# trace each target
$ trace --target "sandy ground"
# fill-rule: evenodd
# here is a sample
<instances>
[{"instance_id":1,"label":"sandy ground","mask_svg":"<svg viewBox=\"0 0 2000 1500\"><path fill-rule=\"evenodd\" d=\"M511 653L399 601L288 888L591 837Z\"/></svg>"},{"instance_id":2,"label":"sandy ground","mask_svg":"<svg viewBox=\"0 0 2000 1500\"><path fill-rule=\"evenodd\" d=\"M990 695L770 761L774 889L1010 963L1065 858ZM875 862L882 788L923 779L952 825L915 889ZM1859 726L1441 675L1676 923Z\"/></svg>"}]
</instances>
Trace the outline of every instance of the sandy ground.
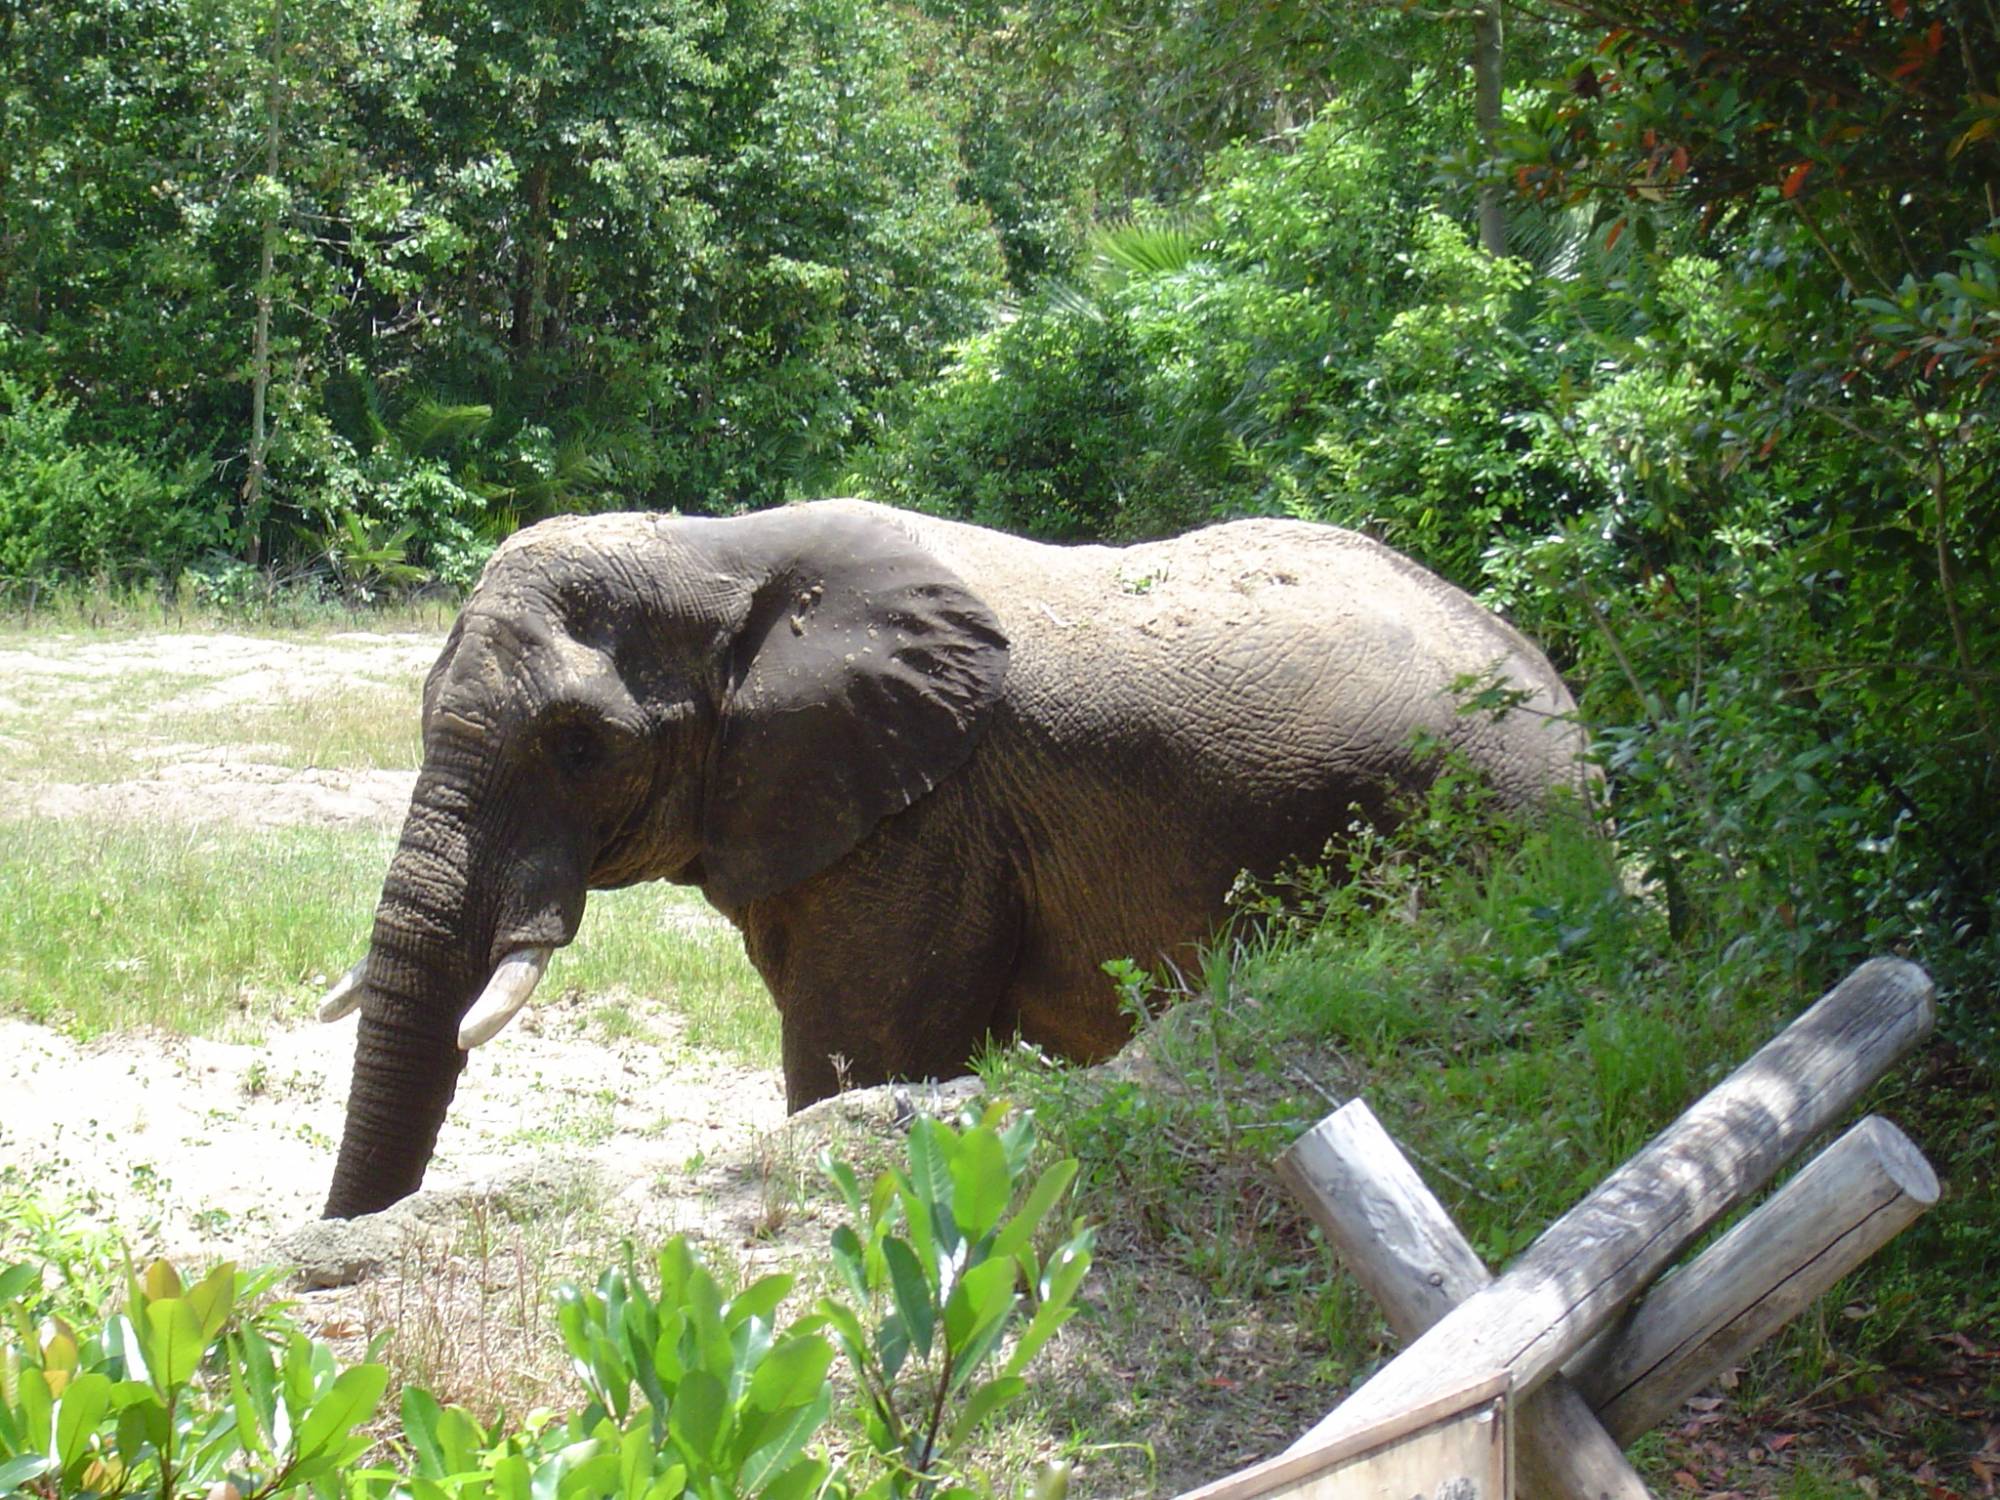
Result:
<instances>
[{"instance_id":1,"label":"sandy ground","mask_svg":"<svg viewBox=\"0 0 2000 1500\"><path fill-rule=\"evenodd\" d=\"M351 1064L354 1022L276 1030L258 1046L132 1033L85 1044L24 1021L0 1019L0 1159L45 1196L71 1198L126 1237L136 1252L260 1259L276 1239L317 1217L334 1161ZM28 814L181 822L395 826L406 807L414 772L287 766L250 745L207 746L155 732L186 717L375 686L413 693L440 646L436 636L345 634L306 642L230 635L157 635L126 640L16 639L0 651L0 727L52 712L96 731L113 751L111 779L72 779L60 764L0 783L0 800ZM589 1003L557 993L470 1060L431 1169L426 1190L464 1196L542 1159L584 1164L649 1227L732 1234L762 1212L748 1169L784 1118L779 1078L679 1044L679 1019L655 996L620 996L637 1034L608 1041L588 1025ZM153 682L146 723L121 708L120 682ZM130 750L130 774L116 774Z\"/></svg>"}]
</instances>

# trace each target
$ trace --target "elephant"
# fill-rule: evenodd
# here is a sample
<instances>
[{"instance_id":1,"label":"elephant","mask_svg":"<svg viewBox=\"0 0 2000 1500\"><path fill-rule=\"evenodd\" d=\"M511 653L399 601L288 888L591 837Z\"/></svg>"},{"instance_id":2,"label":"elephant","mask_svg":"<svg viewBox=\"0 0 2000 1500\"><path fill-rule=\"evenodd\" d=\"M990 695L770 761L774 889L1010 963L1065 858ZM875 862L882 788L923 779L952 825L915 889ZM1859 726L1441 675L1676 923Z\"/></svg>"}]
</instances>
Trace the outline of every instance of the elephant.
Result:
<instances>
[{"instance_id":1,"label":"elephant","mask_svg":"<svg viewBox=\"0 0 2000 1500\"><path fill-rule=\"evenodd\" d=\"M589 891L656 879L694 885L735 927L780 1010L785 1103L794 1112L849 1085L955 1075L989 1037L1019 1037L1067 1060L1100 1061L1129 1038L1107 959L1184 962L1218 930L1233 883L1321 853L1363 820L1382 826L1437 773L1420 740L1452 747L1515 806L1588 780L1572 697L1539 649L1460 590L1363 534L1301 521L1250 518L1144 544L1056 546L856 500L825 500L719 519L628 513L545 520L503 542L456 620L423 688L421 766L364 956L326 999L323 1016L360 1011L351 1094L325 1214L340 1219L384 1208L420 1186L467 1054L525 1004L552 951L576 935ZM1506 683L1506 712L1461 713L1453 684L1482 673Z\"/></svg>"}]
</instances>

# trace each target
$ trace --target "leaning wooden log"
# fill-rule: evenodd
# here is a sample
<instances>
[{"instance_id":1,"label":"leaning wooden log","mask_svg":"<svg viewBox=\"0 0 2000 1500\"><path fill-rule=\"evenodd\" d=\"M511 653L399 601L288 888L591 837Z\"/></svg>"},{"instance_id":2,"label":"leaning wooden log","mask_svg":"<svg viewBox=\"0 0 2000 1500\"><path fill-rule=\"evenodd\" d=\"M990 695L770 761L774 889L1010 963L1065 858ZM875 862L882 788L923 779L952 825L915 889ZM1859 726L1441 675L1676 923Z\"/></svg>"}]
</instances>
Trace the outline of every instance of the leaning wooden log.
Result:
<instances>
[{"instance_id":1,"label":"leaning wooden log","mask_svg":"<svg viewBox=\"0 0 2000 1500\"><path fill-rule=\"evenodd\" d=\"M1565 1368L1612 1436L1625 1445L1655 1426L1719 1372L1735 1364L1937 1202L1940 1186L1927 1160L1903 1132L1878 1116L1861 1121L1699 1257L1658 1283L1632 1311Z\"/></svg>"},{"instance_id":2,"label":"leaning wooden log","mask_svg":"<svg viewBox=\"0 0 2000 1500\"><path fill-rule=\"evenodd\" d=\"M1701 1100L1540 1237L1503 1276L1447 1314L1295 1445L1293 1451L1316 1447L1436 1397L1465 1369L1505 1369L1523 1398L1548 1379L1675 1257L1690 1240L1769 1181L1781 1166L1831 1123L1932 1025L1931 983L1920 968L1902 960L1876 959L1862 966Z\"/></svg>"},{"instance_id":3,"label":"leaning wooden log","mask_svg":"<svg viewBox=\"0 0 2000 1500\"><path fill-rule=\"evenodd\" d=\"M1486 1266L1364 1101L1356 1099L1329 1116L1277 1157L1277 1173L1324 1231L1351 1273L1375 1299L1398 1337L1411 1341L1492 1280ZM1522 1494L1566 1500L1648 1500L1649 1491L1579 1393L1559 1374L1515 1413L1516 1462Z\"/></svg>"}]
</instances>

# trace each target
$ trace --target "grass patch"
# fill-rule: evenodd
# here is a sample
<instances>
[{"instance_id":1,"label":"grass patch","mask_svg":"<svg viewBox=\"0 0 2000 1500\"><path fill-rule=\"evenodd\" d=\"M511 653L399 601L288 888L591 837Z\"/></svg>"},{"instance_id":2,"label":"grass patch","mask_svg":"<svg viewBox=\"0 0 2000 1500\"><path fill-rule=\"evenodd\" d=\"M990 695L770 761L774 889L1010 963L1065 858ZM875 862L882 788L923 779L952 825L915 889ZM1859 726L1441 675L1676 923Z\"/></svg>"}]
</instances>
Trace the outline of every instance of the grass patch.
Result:
<instances>
[{"instance_id":1,"label":"grass patch","mask_svg":"<svg viewBox=\"0 0 2000 1500\"><path fill-rule=\"evenodd\" d=\"M0 776L74 783L108 783L150 774L177 760L239 758L291 768L414 769L421 763L421 667L393 668L354 647L352 675L338 676L347 648L339 643L312 643L315 670L278 691L238 701L217 701L229 676L255 668L223 659L174 668L93 659L92 642L74 637L11 640L0 632L0 651L31 652L32 663L10 663L3 696L10 711L0 742ZM275 657L263 669L271 676L281 675L283 646L259 639L249 647Z\"/></svg>"},{"instance_id":2,"label":"grass patch","mask_svg":"<svg viewBox=\"0 0 2000 1500\"><path fill-rule=\"evenodd\" d=\"M641 995L659 998L685 1020L688 1045L717 1051L753 1067L776 1067L779 1060L780 1018L765 986L748 961L738 932L720 919L695 890L657 882L611 891L592 892L576 941L556 957L548 981L595 996ZM616 1035L624 1024L599 1016L594 1019L602 1034Z\"/></svg>"},{"instance_id":3,"label":"grass patch","mask_svg":"<svg viewBox=\"0 0 2000 1500\"><path fill-rule=\"evenodd\" d=\"M81 1038L143 1026L190 1034L254 1037L271 1021L303 1016L324 975L337 974L364 941L392 839L372 830L157 828L34 819L0 825L8 856L0 865L0 942L10 959L0 970L0 1010L59 1027Z\"/></svg>"},{"instance_id":4,"label":"grass patch","mask_svg":"<svg viewBox=\"0 0 2000 1500\"><path fill-rule=\"evenodd\" d=\"M1276 1424L1294 1436L1395 1347L1378 1315L1275 1181L1270 1158L1342 1101L1364 1095L1490 1265L1500 1266L1839 977L1799 972L1785 953L1749 943L1676 944L1652 903L1628 893L1612 854L1590 829L1563 822L1478 844L1448 822L1363 850L1363 873L1353 881L1305 873L1247 899L1257 916L1187 985L1122 971L1143 1035L1119 1065L1087 1072L1052 1065L1018 1049L997 1051L982 1067L990 1091L1035 1106L1051 1146L1084 1162L1079 1209L1104 1221L1098 1318L1067 1374L1040 1395L1044 1425L1099 1451L1090 1491L1131 1492L1156 1482L1132 1444L1156 1443L1161 1488L1181 1488L1290 1441L1251 1435ZM2000 1300L2000 1161L1991 1076L1941 1042L1903 1066L1865 1102L1909 1130L1947 1179L1946 1202L1757 1356L1728 1396L1729 1419L1746 1427L1801 1421L1799 1407L1864 1425L1900 1401L1898 1381L1937 1365L1941 1336L1960 1331L1986 1343ZM1925 1435L1940 1458L1978 1448L1976 1425L1943 1421ZM1670 1433L1645 1451L1660 1476L1691 1461Z\"/></svg>"},{"instance_id":5,"label":"grass patch","mask_svg":"<svg viewBox=\"0 0 2000 1500\"><path fill-rule=\"evenodd\" d=\"M228 598L203 597L198 589L167 590L157 586L117 586L102 581L64 583L10 594L0 602L0 645L11 634L59 631L85 632L103 639L164 632L260 629L321 636L353 631L445 631L463 600L441 591L357 607L309 588L288 585L266 573Z\"/></svg>"},{"instance_id":6,"label":"grass patch","mask_svg":"<svg viewBox=\"0 0 2000 1500\"><path fill-rule=\"evenodd\" d=\"M8 856L0 865L0 942L10 959L0 970L0 1011L53 1025L83 1038L142 1026L186 1034L254 1038L271 1022L303 1019L323 989L364 948L395 836L366 829L241 829L226 825L171 829L31 818L0 825ZM561 956L560 983L597 995L619 992L661 996L688 1018L688 1041L767 1067L777 1060L777 1015L732 929L716 921L696 894L666 885L596 895L577 942Z\"/></svg>"},{"instance_id":7,"label":"grass patch","mask_svg":"<svg viewBox=\"0 0 2000 1500\"><path fill-rule=\"evenodd\" d=\"M253 752L257 761L298 769L316 768L417 770L422 764L421 675L413 674L405 681L357 681L317 690L301 698L236 706L226 710L163 710L154 733L207 746Z\"/></svg>"}]
</instances>

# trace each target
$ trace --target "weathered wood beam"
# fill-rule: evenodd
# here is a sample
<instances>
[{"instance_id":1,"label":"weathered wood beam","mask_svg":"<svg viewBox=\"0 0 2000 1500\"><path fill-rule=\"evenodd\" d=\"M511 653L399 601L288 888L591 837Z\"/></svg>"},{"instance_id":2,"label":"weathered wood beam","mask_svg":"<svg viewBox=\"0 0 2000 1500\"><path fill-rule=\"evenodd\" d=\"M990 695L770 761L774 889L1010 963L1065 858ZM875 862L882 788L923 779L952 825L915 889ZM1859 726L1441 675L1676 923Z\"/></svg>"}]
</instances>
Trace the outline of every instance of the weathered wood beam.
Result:
<instances>
[{"instance_id":1,"label":"weathered wood beam","mask_svg":"<svg viewBox=\"0 0 2000 1500\"><path fill-rule=\"evenodd\" d=\"M1467 1369L1509 1370L1522 1398L1546 1381L1702 1231L1769 1181L1781 1166L1831 1123L1933 1025L1932 986L1921 968L1897 959L1877 959L1863 965L1727 1078L1542 1235L1503 1276L1455 1307L1293 1446L1295 1451L1314 1448L1438 1396Z\"/></svg>"},{"instance_id":2,"label":"weathered wood beam","mask_svg":"<svg viewBox=\"0 0 2000 1500\"><path fill-rule=\"evenodd\" d=\"M1858 1123L1719 1241L1653 1287L1628 1315L1566 1365L1566 1372L1617 1442L1628 1444L1673 1413L1691 1395L1755 1348L1937 1202L1938 1179L1918 1148L1893 1124L1872 1115Z\"/></svg>"},{"instance_id":3,"label":"weathered wood beam","mask_svg":"<svg viewBox=\"0 0 2000 1500\"><path fill-rule=\"evenodd\" d=\"M1348 1269L1375 1300L1398 1336L1411 1341L1492 1280L1486 1266L1364 1101L1356 1099L1329 1116L1277 1157L1276 1171L1336 1247ZM1515 1412L1516 1459L1523 1494L1561 1500L1648 1500L1648 1489L1580 1395L1560 1374Z\"/></svg>"}]
</instances>

